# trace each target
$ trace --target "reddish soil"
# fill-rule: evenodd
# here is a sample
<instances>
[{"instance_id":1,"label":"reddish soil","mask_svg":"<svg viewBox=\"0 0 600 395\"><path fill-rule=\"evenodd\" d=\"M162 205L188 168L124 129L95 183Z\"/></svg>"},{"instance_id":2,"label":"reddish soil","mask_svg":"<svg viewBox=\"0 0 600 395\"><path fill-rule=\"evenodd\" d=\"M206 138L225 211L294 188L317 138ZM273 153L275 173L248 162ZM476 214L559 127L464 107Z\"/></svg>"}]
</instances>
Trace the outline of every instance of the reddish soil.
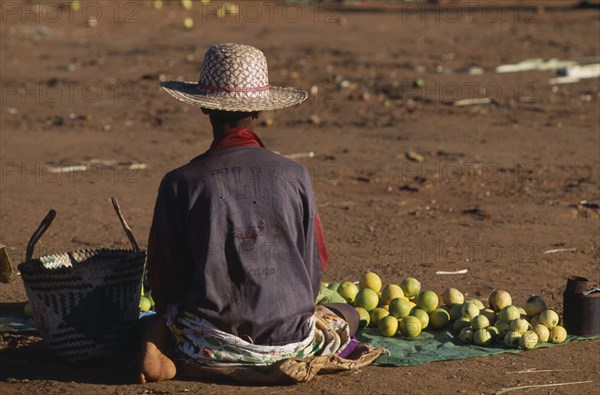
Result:
<instances>
[{"instance_id":1,"label":"reddish soil","mask_svg":"<svg viewBox=\"0 0 600 395\"><path fill-rule=\"evenodd\" d=\"M55 2L2 2L1 25L1 243L6 244L14 265L23 260L27 239L50 208L57 209L58 217L37 248L38 255L89 247L128 246L108 198L116 195L136 236L144 246L161 175L207 149L211 139L209 123L199 110L175 101L158 89L159 78L196 80L204 50L218 42L242 42L260 47L268 58L272 83L319 89L302 106L261 115L273 123L256 130L269 148L287 154L315 151L315 158L297 159L311 169L331 258L325 280L355 279L368 268L379 273L385 281L397 282L410 274L438 293L451 285L484 300L493 288L507 289L519 303L532 294L541 294L552 307L562 312L562 294L568 275L586 276L594 286L599 283L600 88L598 79L553 86L554 70L507 74L494 73L495 66L531 58L573 59L600 55L600 9L573 8L577 1L472 1L435 6L366 4L359 7L270 7L261 2L242 2L241 16L218 20L212 8L194 1L194 10L184 11L176 1L157 11L150 2L83 1L81 9L71 14ZM600 381L600 340L577 342L569 346L405 368L371 367L352 372L323 376L311 383L289 387L255 387L176 380L148 385L135 384L135 360L132 355L106 364L70 365L56 360L37 336L0 334L0 394L96 393L133 394L202 393L408 393L412 394L491 393L507 387L578 382L586 383L540 388L534 393L595 394ZM48 164L94 159L146 162L147 170L100 169L60 175L50 174ZM0 287L1 310L20 309L26 298L21 280ZM457 107L448 102L485 96L493 98L492 104ZM409 161L404 154L411 150L425 157L423 162ZM468 269L467 274L446 276L435 271ZM473 65L483 68L486 73L472 76L464 71ZM188 15L195 19L194 29L185 30L182 21ZM425 88L413 88L413 80L424 79ZM86 17L97 15L97 26L90 27ZM547 370L541 373L514 373L528 369ZM548 254L544 251L563 248L573 250Z\"/></svg>"}]
</instances>

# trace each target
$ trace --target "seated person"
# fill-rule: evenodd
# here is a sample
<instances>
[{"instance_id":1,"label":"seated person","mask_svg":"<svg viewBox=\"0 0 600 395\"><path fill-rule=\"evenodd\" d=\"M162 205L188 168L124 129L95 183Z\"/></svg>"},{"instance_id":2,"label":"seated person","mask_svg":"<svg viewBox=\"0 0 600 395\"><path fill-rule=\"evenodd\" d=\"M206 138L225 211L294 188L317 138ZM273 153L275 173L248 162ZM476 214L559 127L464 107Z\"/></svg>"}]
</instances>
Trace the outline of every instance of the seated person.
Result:
<instances>
[{"instance_id":1,"label":"seated person","mask_svg":"<svg viewBox=\"0 0 600 395\"><path fill-rule=\"evenodd\" d=\"M185 165L166 174L159 188L148 245L148 276L156 305L157 317L148 329L144 342L140 373L140 382L165 380L174 377L177 370L172 358L208 366L265 366L287 358L341 353L347 348L358 325L358 315L351 306L343 304L330 305L329 309L315 309L315 302L327 261L327 252L308 170L304 166L267 150L252 128L260 112L299 104L307 98L307 92L294 89L269 86L266 60L262 52L251 46L232 44L212 46L205 55L199 83L165 82L161 84L166 91L179 100L198 106L209 116L213 131L214 141L208 150ZM169 338L175 345L176 352L168 351Z\"/></svg>"}]
</instances>

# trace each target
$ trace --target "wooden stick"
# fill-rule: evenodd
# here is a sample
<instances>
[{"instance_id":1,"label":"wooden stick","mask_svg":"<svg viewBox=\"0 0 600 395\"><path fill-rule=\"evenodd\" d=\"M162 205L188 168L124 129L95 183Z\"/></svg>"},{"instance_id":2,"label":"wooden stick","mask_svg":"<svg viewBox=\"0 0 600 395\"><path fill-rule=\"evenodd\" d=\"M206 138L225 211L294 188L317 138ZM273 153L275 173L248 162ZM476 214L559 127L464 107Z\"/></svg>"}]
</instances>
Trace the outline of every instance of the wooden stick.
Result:
<instances>
[{"instance_id":1,"label":"wooden stick","mask_svg":"<svg viewBox=\"0 0 600 395\"><path fill-rule=\"evenodd\" d=\"M591 380L586 381L574 382L569 382L552 384L548 384L532 385L512 387L508 388L504 388L500 390L495 392L494 395L498 395L506 393L520 390L525 389L533 389L551 387L580 384L590 383L594 382Z\"/></svg>"}]
</instances>

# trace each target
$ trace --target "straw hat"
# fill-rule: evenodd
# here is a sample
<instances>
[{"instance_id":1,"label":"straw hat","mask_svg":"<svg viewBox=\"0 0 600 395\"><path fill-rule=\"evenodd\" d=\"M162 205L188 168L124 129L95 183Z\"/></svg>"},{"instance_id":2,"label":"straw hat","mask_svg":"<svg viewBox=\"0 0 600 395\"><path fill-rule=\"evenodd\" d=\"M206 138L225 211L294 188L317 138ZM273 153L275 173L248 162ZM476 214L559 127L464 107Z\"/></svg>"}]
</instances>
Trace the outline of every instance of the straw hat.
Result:
<instances>
[{"instance_id":1,"label":"straw hat","mask_svg":"<svg viewBox=\"0 0 600 395\"><path fill-rule=\"evenodd\" d=\"M308 95L306 91L290 88L277 87L269 85L267 63L264 54L257 48L250 46L230 43L215 45L206 52L198 83L192 82L166 81L161 83L161 87L178 100L194 105L213 110L250 112L274 110L295 105L305 101Z\"/></svg>"}]
</instances>

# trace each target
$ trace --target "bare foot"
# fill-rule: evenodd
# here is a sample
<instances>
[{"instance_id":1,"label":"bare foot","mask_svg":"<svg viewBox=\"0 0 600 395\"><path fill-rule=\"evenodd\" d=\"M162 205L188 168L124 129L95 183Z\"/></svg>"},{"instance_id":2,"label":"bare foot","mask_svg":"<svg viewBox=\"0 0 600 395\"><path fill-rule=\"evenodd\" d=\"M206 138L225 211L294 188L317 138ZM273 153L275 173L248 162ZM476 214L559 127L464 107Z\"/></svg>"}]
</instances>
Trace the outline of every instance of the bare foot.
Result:
<instances>
[{"instance_id":1,"label":"bare foot","mask_svg":"<svg viewBox=\"0 0 600 395\"><path fill-rule=\"evenodd\" d=\"M176 368L174 363L164 354L165 348L169 334L168 330L163 319L157 317L149 326L146 333L142 349L142 356L140 366L139 381L143 384L147 382L152 382L166 380L173 378L176 373Z\"/></svg>"},{"instance_id":2,"label":"bare foot","mask_svg":"<svg viewBox=\"0 0 600 395\"><path fill-rule=\"evenodd\" d=\"M147 382L153 382L165 380L168 380L174 377L176 373L176 368L174 363L158 349L154 343L150 342L145 342L140 370L139 379L140 383L144 384Z\"/></svg>"}]
</instances>

